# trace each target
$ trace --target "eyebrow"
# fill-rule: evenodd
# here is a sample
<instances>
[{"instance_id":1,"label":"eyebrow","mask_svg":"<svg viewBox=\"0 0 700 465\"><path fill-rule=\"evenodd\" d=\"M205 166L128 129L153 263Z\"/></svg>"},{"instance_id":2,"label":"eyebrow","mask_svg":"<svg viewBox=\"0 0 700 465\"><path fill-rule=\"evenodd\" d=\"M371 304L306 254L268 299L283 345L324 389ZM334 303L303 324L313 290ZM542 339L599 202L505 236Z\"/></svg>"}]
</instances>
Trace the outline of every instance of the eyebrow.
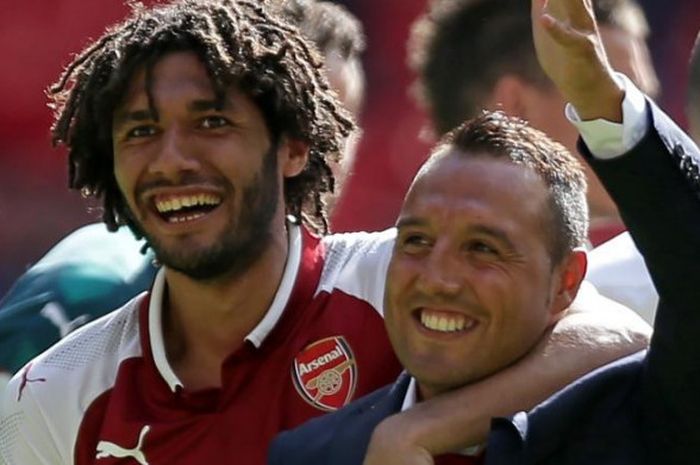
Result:
<instances>
[{"instance_id":1,"label":"eyebrow","mask_svg":"<svg viewBox=\"0 0 700 465\"><path fill-rule=\"evenodd\" d=\"M512 250L517 250L514 243L510 238L503 230L496 228L488 226L482 225L477 225L468 229L472 232L485 235L492 237L506 245L506 247Z\"/></svg>"},{"instance_id":2,"label":"eyebrow","mask_svg":"<svg viewBox=\"0 0 700 465\"><path fill-rule=\"evenodd\" d=\"M151 120L155 119L154 116L155 116L153 111L149 109L143 110L138 110L126 112L119 112L115 117L114 127L119 127L124 124L131 121L135 122L139 122Z\"/></svg>"},{"instance_id":3,"label":"eyebrow","mask_svg":"<svg viewBox=\"0 0 700 465\"><path fill-rule=\"evenodd\" d=\"M501 242L507 247L512 250L517 250L513 242L507 234L502 229L484 225L476 225L468 227L468 232L471 233L481 234L492 237ZM396 226L399 230L406 227L419 227L426 226L428 222L417 217L404 217L398 219Z\"/></svg>"},{"instance_id":4,"label":"eyebrow","mask_svg":"<svg viewBox=\"0 0 700 465\"><path fill-rule=\"evenodd\" d=\"M203 112L213 110L220 110L226 108L230 108L233 106L229 100L225 98L220 101L216 100L196 100L188 105L188 110L192 112Z\"/></svg>"},{"instance_id":5,"label":"eyebrow","mask_svg":"<svg viewBox=\"0 0 700 465\"><path fill-rule=\"evenodd\" d=\"M426 221L416 217L400 217L397 222L395 228L400 229L405 227L418 226L424 226L428 223Z\"/></svg>"},{"instance_id":6,"label":"eyebrow","mask_svg":"<svg viewBox=\"0 0 700 465\"><path fill-rule=\"evenodd\" d=\"M118 113L115 118L115 122L114 126L118 128L122 125L128 122L142 122L156 119L154 110L148 109L143 109L141 110L137 110ZM189 112L204 112L214 110L219 110L233 107L232 101L231 103L229 99L223 99L223 101L211 100L196 100L188 104L187 108Z\"/></svg>"}]
</instances>

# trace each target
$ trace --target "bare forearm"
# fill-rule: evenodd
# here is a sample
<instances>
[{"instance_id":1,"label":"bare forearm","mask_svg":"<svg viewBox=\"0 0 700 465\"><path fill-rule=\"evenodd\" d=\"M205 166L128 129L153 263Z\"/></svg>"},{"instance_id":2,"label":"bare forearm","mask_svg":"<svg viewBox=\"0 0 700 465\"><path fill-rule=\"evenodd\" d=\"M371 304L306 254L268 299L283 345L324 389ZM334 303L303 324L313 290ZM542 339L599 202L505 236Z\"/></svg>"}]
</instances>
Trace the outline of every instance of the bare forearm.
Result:
<instances>
[{"instance_id":1,"label":"bare forearm","mask_svg":"<svg viewBox=\"0 0 700 465\"><path fill-rule=\"evenodd\" d=\"M506 416L522 410L528 410L580 376L600 366L646 347L650 334L650 327L630 311L596 294L586 296L585 307L595 306L596 311L579 311L574 308L543 339L526 357L510 367L486 379L419 404L407 411L389 418L376 429L373 441L400 440L424 449L432 456L486 442L492 417Z\"/></svg>"}]
</instances>

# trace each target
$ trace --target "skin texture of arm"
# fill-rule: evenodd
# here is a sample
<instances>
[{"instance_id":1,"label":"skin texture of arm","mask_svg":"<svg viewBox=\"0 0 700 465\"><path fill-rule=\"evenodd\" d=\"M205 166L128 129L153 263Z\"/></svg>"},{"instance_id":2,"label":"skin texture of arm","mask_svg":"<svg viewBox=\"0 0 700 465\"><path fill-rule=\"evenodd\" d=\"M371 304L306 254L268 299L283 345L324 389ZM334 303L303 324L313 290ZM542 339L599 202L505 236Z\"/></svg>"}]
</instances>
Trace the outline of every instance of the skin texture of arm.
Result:
<instances>
[{"instance_id":1,"label":"skin texture of arm","mask_svg":"<svg viewBox=\"0 0 700 465\"><path fill-rule=\"evenodd\" d=\"M601 118L618 123L622 121L622 103L625 93L614 78L614 72L609 63L594 16L591 0L532 0L532 13L533 37L539 62L542 68L568 102L574 106L583 121Z\"/></svg>"}]
</instances>

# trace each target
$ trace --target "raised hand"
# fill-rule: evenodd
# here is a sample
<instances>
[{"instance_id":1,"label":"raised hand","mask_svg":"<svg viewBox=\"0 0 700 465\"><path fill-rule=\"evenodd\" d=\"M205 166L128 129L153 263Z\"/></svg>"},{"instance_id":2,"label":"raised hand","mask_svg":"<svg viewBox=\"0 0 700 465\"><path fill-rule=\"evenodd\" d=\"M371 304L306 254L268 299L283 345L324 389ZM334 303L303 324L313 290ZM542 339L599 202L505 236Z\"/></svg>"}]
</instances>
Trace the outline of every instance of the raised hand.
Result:
<instances>
[{"instance_id":1,"label":"raised hand","mask_svg":"<svg viewBox=\"0 0 700 465\"><path fill-rule=\"evenodd\" d=\"M621 121L621 103L625 93L613 77L613 71L608 61L594 15L591 0L532 0L532 21L534 42L540 65L562 94L576 109L582 120L601 118L617 122Z\"/></svg>"}]
</instances>

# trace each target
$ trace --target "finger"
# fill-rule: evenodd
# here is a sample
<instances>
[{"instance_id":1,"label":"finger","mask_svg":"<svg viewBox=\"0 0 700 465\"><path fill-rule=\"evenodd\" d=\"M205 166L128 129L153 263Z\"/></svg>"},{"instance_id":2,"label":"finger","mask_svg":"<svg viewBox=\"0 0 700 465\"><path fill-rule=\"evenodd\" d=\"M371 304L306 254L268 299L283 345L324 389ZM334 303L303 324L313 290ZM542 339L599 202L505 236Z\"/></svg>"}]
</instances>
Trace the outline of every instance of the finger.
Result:
<instances>
[{"instance_id":1,"label":"finger","mask_svg":"<svg viewBox=\"0 0 700 465\"><path fill-rule=\"evenodd\" d=\"M548 14L553 17L559 20L564 21L568 21L568 12L566 8L566 0L545 0L543 7L542 14Z\"/></svg>"},{"instance_id":2,"label":"finger","mask_svg":"<svg viewBox=\"0 0 700 465\"><path fill-rule=\"evenodd\" d=\"M550 36L550 38L560 45L568 48L577 46L586 40L586 35L580 31L573 28L568 24L559 20L548 14L544 14L541 18L542 29Z\"/></svg>"},{"instance_id":3,"label":"finger","mask_svg":"<svg viewBox=\"0 0 700 465\"><path fill-rule=\"evenodd\" d=\"M595 18L594 11L591 0L564 0L565 5L564 5L569 21L573 26L574 28L582 30L591 31L595 29Z\"/></svg>"},{"instance_id":4,"label":"finger","mask_svg":"<svg viewBox=\"0 0 700 465\"><path fill-rule=\"evenodd\" d=\"M531 12L533 18L537 18L541 16L541 15L545 13L546 7L548 0L531 0Z\"/></svg>"},{"instance_id":5,"label":"finger","mask_svg":"<svg viewBox=\"0 0 700 465\"><path fill-rule=\"evenodd\" d=\"M545 11L547 0L531 0L531 23L535 30L535 34L537 34L536 29L540 27L541 22L541 18Z\"/></svg>"}]
</instances>

